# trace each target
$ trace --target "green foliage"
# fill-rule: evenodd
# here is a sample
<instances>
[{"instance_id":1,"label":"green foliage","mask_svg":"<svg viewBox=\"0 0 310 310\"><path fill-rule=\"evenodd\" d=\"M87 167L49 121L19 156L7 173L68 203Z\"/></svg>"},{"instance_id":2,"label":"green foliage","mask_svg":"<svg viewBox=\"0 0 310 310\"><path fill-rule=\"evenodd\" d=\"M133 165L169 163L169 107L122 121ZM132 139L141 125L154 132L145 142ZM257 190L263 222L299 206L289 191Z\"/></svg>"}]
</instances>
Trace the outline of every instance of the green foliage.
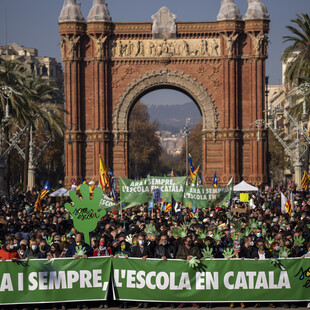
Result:
<instances>
[{"instance_id":1,"label":"green foliage","mask_svg":"<svg viewBox=\"0 0 310 310\"><path fill-rule=\"evenodd\" d=\"M233 216L230 214L228 214L227 217L230 221L232 220Z\"/></svg>"},{"instance_id":2,"label":"green foliage","mask_svg":"<svg viewBox=\"0 0 310 310\"><path fill-rule=\"evenodd\" d=\"M302 247L305 241L304 237L303 239L302 236L296 236L294 239L294 245L298 247Z\"/></svg>"},{"instance_id":3,"label":"green foliage","mask_svg":"<svg viewBox=\"0 0 310 310\"><path fill-rule=\"evenodd\" d=\"M75 251L76 249L75 255L78 255L80 257L84 257L82 256L86 254L86 250L85 247L84 247L81 245L77 246L76 245Z\"/></svg>"},{"instance_id":4,"label":"green foliage","mask_svg":"<svg viewBox=\"0 0 310 310\"><path fill-rule=\"evenodd\" d=\"M161 150L160 140L156 133L158 129L158 124L150 122L147 106L138 101L135 105L130 114L129 125L129 176L133 178L137 176L146 176L150 171L154 172L159 164L159 159L162 149Z\"/></svg>"},{"instance_id":5,"label":"green foliage","mask_svg":"<svg viewBox=\"0 0 310 310\"><path fill-rule=\"evenodd\" d=\"M199 261L196 256L193 256L188 262L190 267L194 269L198 267L200 263L200 259Z\"/></svg>"},{"instance_id":6,"label":"green foliage","mask_svg":"<svg viewBox=\"0 0 310 310\"><path fill-rule=\"evenodd\" d=\"M53 241L53 237L51 237L47 236L46 238L46 242L50 247L52 245Z\"/></svg>"},{"instance_id":7,"label":"green foliage","mask_svg":"<svg viewBox=\"0 0 310 310\"><path fill-rule=\"evenodd\" d=\"M213 248L211 247L206 247L208 248L205 248L202 250L202 254L204 258L212 258L213 256Z\"/></svg>"},{"instance_id":8,"label":"green foliage","mask_svg":"<svg viewBox=\"0 0 310 310\"><path fill-rule=\"evenodd\" d=\"M310 65L310 47L309 43L310 39L310 19L308 14L304 13L297 15L296 19L290 21L295 24L294 26L290 25L286 26L290 33L290 34L284 37L284 42L292 43L284 51L282 55L282 61L287 64L285 72L285 82L289 84L294 83L298 85L299 83L299 79L302 77L308 76Z\"/></svg>"},{"instance_id":9,"label":"green foliage","mask_svg":"<svg viewBox=\"0 0 310 310\"><path fill-rule=\"evenodd\" d=\"M68 203L65 204L65 208L69 211L73 219L73 224L77 231L85 233L84 234L86 244L90 244L89 237L89 232L93 231L96 228L98 220L107 214L105 209L98 211L99 204L103 194L101 187L96 187L94 191L92 201L90 198L89 186L86 184L82 184L80 188L82 195L83 199L81 201L74 191L69 192L70 197L74 204L74 208Z\"/></svg>"},{"instance_id":10,"label":"green foliage","mask_svg":"<svg viewBox=\"0 0 310 310\"><path fill-rule=\"evenodd\" d=\"M233 252L234 252L232 248L228 248L223 251L223 255L225 259L230 258L234 257L233 256Z\"/></svg>"}]
</instances>

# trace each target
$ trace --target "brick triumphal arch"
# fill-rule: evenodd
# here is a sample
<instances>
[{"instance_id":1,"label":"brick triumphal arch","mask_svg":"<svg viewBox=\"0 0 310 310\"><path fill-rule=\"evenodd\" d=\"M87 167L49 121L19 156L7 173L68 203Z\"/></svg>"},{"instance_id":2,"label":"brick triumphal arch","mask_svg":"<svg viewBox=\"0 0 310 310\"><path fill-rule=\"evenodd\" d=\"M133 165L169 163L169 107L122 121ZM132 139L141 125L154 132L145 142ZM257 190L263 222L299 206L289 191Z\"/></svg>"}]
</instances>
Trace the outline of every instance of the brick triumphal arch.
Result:
<instances>
[{"instance_id":1,"label":"brick triumphal arch","mask_svg":"<svg viewBox=\"0 0 310 310\"><path fill-rule=\"evenodd\" d=\"M66 0L59 18L62 56L65 68L65 98L67 129L65 137L66 171L66 184L70 185L73 179L98 179L99 163L97 157L101 154L107 166L111 167L116 176L128 176L128 119L133 105L145 94L155 89L170 88L184 92L194 100L201 112L203 123L202 137L203 141L203 172L207 183L211 182L215 169L221 184L227 183L230 177L234 176L237 182L241 179L255 183L265 182L267 177L266 156L267 137L265 129L254 121L264 118L265 61L267 57L267 35L269 28L269 16L266 8L260 0L249 1L249 7L243 19L233 0L223 0L216 22L176 22L176 16L164 7L152 16L153 22L133 23L113 23L104 0L95 0L85 23L78 4L73 0Z\"/></svg>"}]
</instances>

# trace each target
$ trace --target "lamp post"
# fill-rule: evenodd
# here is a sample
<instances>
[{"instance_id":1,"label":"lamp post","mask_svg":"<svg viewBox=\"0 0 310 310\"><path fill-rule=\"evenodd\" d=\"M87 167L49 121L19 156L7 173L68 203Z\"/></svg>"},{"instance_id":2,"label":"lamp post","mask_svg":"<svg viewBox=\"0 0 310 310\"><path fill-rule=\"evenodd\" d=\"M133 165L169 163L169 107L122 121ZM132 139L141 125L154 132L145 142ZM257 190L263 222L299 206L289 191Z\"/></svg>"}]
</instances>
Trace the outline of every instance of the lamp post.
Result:
<instances>
[{"instance_id":1,"label":"lamp post","mask_svg":"<svg viewBox=\"0 0 310 310\"><path fill-rule=\"evenodd\" d=\"M269 88L268 90L269 82L269 76L265 76L265 123L268 124L269 118L268 107L269 101L268 103ZM269 144L269 135L268 126L266 126L266 134L267 138L266 145L267 150L266 151L266 158L267 176L267 181L268 185L270 184L270 180L269 165L270 161Z\"/></svg>"},{"instance_id":2,"label":"lamp post","mask_svg":"<svg viewBox=\"0 0 310 310\"><path fill-rule=\"evenodd\" d=\"M7 136L7 139L4 138L5 130L7 131L8 122L10 118L9 111L9 101L13 95L13 94L17 94L20 95L20 93L16 92L14 89L9 86L1 86L0 89L0 94L6 101L6 102L3 119L1 123L0 134L0 195L5 195L7 191L5 185L5 172L6 160L2 155L3 146L3 142L9 138Z\"/></svg>"},{"instance_id":3,"label":"lamp post","mask_svg":"<svg viewBox=\"0 0 310 310\"><path fill-rule=\"evenodd\" d=\"M302 133L304 137L306 140L307 144L305 156L305 163L304 167L306 172L308 173L309 162L310 142L308 138L307 140L308 134L307 127L308 119L309 117L307 113L306 100L306 95L307 97L310 93L310 83L306 82L297 87L303 96L303 110L301 119L302 119L303 130Z\"/></svg>"},{"instance_id":4,"label":"lamp post","mask_svg":"<svg viewBox=\"0 0 310 310\"><path fill-rule=\"evenodd\" d=\"M186 150L186 177L188 177L188 137L189 129L188 124L190 120L190 118L186 118L186 124L184 128L185 130L185 134Z\"/></svg>"}]
</instances>

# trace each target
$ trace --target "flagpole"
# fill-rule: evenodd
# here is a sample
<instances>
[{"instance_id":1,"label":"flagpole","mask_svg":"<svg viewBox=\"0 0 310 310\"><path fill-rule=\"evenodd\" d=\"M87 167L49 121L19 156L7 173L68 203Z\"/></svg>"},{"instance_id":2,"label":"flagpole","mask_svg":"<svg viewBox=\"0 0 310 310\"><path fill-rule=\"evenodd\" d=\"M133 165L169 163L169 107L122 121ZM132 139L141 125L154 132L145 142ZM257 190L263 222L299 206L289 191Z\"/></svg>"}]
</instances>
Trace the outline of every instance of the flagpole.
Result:
<instances>
[{"instance_id":1,"label":"flagpole","mask_svg":"<svg viewBox=\"0 0 310 310\"><path fill-rule=\"evenodd\" d=\"M188 183L188 132L189 134L188 127L188 122L190 119L191 118L186 118L185 134L186 150L186 179L187 177L186 182L187 185Z\"/></svg>"}]
</instances>

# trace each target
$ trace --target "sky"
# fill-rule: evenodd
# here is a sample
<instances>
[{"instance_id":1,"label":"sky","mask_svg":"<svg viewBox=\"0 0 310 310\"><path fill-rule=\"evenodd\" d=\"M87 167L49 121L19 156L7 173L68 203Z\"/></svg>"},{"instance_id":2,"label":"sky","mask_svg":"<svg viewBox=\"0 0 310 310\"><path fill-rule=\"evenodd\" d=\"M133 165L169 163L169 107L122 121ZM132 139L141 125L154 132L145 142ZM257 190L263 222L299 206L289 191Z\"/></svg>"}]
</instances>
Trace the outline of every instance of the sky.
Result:
<instances>
[{"instance_id":1,"label":"sky","mask_svg":"<svg viewBox=\"0 0 310 310\"><path fill-rule=\"evenodd\" d=\"M15 43L28 47L37 48L40 56L54 57L60 61L61 57L59 44L60 40L58 23L58 19L64 0L0 0L0 45ZM166 6L173 13L177 15L177 21L215 21L220 8L220 0L109 0L108 6L113 22L152 22L151 16L157 12L162 6ZM285 26L291 23L290 20L296 18L296 15L303 12L310 13L310 0L263 0L270 14L271 21L269 38L270 42L269 49L269 58L266 64L266 74L270 77L268 82L272 85L278 85L282 83L282 70L280 58L283 51L287 45L283 44L283 36L288 34ZM175 104L190 101L186 95L172 91L163 90L154 92L143 98L149 104L155 104L159 102L166 104ZM92 0L80 0L83 15L86 19L93 2ZM244 17L248 4L247 0L234 0ZM164 102L157 98L165 98ZM5 22L7 14L7 27Z\"/></svg>"}]
</instances>

